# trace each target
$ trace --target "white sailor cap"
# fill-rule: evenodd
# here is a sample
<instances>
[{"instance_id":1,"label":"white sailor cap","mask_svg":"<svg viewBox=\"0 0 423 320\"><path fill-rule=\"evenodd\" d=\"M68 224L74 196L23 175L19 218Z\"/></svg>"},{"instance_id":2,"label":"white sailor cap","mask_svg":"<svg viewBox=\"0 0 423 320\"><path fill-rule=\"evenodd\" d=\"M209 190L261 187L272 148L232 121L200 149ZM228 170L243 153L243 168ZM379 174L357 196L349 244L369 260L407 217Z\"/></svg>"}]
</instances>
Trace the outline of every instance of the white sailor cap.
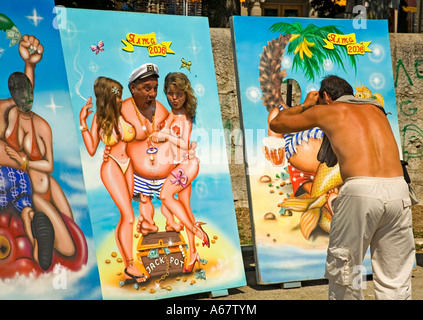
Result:
<instances>
[{"instance_id":1,"label":"white sailor cap","mask_svg":"<svg viewBox=\"0 0 423 320\"><path fill-rule=\"evenodd\" d=\"M142 65L136 69L132 72L129 78L129 83L131 83L137 79L140 79L145 78L152 75L159 77L158 72L158 66L154 64L150 63L147 63Z\"/></svg>"}]
</instances>

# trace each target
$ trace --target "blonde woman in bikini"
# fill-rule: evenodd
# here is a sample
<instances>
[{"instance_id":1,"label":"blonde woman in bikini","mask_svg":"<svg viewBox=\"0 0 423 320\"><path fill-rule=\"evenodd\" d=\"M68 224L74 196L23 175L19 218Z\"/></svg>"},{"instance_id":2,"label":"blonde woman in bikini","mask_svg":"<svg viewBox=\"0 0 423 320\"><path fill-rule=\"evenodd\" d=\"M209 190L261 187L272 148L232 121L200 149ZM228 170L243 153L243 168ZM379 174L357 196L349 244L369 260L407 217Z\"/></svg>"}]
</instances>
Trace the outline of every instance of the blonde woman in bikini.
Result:
<instances>
[{"instance_id":1,"label":"blonde woman in bikini","mask_svg":"<svg viewBox=\"0 0 423 320\"><path fill-rule=\"evenodd\" d=\"M196 262L200 262L200 258L196 249L195 242L195 235L202 241L202 246L209 246L209 239L207 234L203 231L201 222L196 222L190 206L191 184L197 175L199 170L199 159L188 155L191 131L197 105L197 101L195 97L189 81L186 75L182 73L177 72L168 74L165 79L164 88L168 101L172 109L161 130L152 134L153 141L160 142L164 142L169 144L169 149L173 157L173 164L174 168L171 173L166 179L163 185L160 195L162 203L162 213L166 216L167 222L166 229L180 231L183 227L174 221L172 214L176 216L185 228L188 236L190 251L190 261L184 269L184 272L191 272ZM178 201L174 196L178 193Z\"/></svg>"},{"instance_id":2,"label":"blonde woman in bikini","mask_svg":"<svg viewBox=\"0 0 423 320\"><path fill-rule=\"evenodd\" d=\"M105 186L122 215L117 226L115 235L118 248L125 263L125 275L126 282L144 282L148 278L138 270L134 263L132 250L133 240L133 236L134 213L131 203L134 186L133 173L132 165L126 151L128 142L132 141L135 137L135 130L133 126L127 122L121 115L122 99L122 85L116 81L112 79L104 77L99 77L94 84L94 90L96 98L96 112L93 117L91 128L89 130L86 122L88 115L92 113L90 109L93 106L91 96L88 100L87 104L82 107L80 114L80 121L83 140L89 154L92 156L96 153L100 140L109 147L108 161L103 161L100 171L101 178Z\"/></svg>"}]
</instances>

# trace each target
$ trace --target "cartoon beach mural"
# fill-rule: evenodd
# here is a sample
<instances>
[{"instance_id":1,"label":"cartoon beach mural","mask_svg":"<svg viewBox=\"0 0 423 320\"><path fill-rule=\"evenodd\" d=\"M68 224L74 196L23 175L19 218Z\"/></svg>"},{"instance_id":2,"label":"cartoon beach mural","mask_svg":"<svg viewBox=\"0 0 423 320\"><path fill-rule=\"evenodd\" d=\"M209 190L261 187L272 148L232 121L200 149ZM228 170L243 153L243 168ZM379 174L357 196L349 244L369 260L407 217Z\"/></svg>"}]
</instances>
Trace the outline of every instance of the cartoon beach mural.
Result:
<instances>
[{"instance_id":1,"label":"cartoon beach mural","mask_svg":"<svg viewBox=\"0 0 423 320\"><path fill-rule=\"evenodd\" d=\"M0 59L2 88L0 92L0 111L3 119L0 125L0 143L3 151L0 160L0 282L7 299L39 299L41 294L42 298L83 299L100 299L101 295L96 261L90 253L94 252L91 225L89 217L79 151L75 146L77 141L75 128L64 123L73 121L63 59L58 31L53 28L53 2L22 1L18 4L9 2L2 4L0 15L0 29L5 32L5 39L0 40L1 54ZM84 292L80 291L82 283L90 283ZM51 75L51 67L55 66L55 74ZM64 285L68 290L60 290Z\"/></svg>"},{"instance_id":2,"label":"cartoon beach mural","mask_svg":"<svg viewBox=\"0 0 423 320\"><path fill-rule=\"evenodd\" d=\"M292 18L259 18L234 17L232 23L243 126L244 132L256 131L255 138L245 139L251 209L255 240L258 282L263 283L298 282L302 280L323 278L330 225L333 214L331 203L343 185L335 159L328 151L328 142L319 128L280 136L268 130L268 123L281 110L300 103L310 90L319 90L321 79L328 75L335 74L348 80L356 90L355 97L375 99L384 106L400 148L400 143L392 73L391 68L380 68L382 63L391 64L388 32L385 21L367 21L372 25L367 30L355 29L351 20L300 19ZM292 82L297 83L302 97L291 103L296 98L282 93L284 87L290 86ZM368 273L372 271L369 261L365 258L364 265ZM245 138L252 137L246 134Z\"/></svg>"},{"instance_id":3,"label":"cartoon beach mural","mask_svg":"<svg viewBox=\"0 0 423 320\"><path fill-rule=\"evenodd\" d=\"M60 30L76 126L81 129L78 137L96 248L103 299L160 299L203 292L220 293L245 284L245 277L237 228L223 134L215 134L223 131L207 19L196 17L168 16L121 12L68 9L67 14L67 28Z\"/></svg>"}]
</instances>

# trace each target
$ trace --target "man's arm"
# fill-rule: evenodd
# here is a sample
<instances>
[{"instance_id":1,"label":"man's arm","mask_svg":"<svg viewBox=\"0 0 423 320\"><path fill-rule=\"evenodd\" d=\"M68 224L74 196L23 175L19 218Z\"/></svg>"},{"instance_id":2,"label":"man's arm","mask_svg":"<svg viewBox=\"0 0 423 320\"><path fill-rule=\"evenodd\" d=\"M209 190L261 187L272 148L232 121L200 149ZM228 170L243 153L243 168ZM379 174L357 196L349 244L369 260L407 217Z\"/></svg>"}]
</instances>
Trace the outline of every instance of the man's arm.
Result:
<instances>
[{"instance_id":1,"label":"man's arm","mask_svg":"<svg viewBox=\"0 0 423 320\"><path fill-rule=\"evenodd\" d=\"M22 39L19 44L19 53L21 57L25 63L25 69L24 73L28 76L34 88L35 86L35 68L37 64L41 61L44 51L44 47L40 43L38 39L31 35L24 35Z\"/></svg>"},{"instance_id":2,"label":"man's arm","mask_svg":"<svg viewBox=\"0 0 423 320\"><path fill-rule=\"evenodd\" d=\"M316 105L319 96L317 91L312 91L308 93L308 94L304 102L299 105L289 108L280 111L274 119L270 121L269 126L270 130L277 133L288 133L297 132L305 130L310 129L317 126L315 122L315 117L308 113L302 113L312 107Z\"/></svg>"},{"instance_id":3,"label":"man's arm","mask_svg":"<svg viewBox=\"0 0 423 320\"><path fill-rule=\"evenodd\" d=\"M25 63L25 67L24 72L30 80L34 88L35 80L35 69L36 65L42 58L44 50L38 39L33 36L24 35L22 39L19 44L19 53L21 57ZM0 110L6 110L10 108L15 105L15 103L12 98L8 98L4 99L0 99ZM30 50L33 50L33 53L31 54Z\"/></svg>"},{"instance_id":4,"label":"man's arm","mask_svg":"<svg viewBox=\"0 0 423 320\"><path fill-rule=\"evenodd\" d=\"M283 138L283 134L273 132L270 128L270 122L278 115L280 111L279 108L275 107L274 109L269 112L269 115L267 120L268 130L268 136L271 136L279 138Z\"/></svg>"}]
</instances>

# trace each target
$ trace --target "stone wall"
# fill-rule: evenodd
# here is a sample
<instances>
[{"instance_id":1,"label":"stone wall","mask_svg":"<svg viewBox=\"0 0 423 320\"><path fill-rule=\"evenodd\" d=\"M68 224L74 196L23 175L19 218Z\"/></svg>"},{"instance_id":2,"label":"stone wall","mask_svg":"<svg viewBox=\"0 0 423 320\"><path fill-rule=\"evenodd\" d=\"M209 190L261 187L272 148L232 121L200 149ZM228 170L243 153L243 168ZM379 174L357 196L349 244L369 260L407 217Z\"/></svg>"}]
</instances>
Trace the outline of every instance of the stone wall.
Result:
<instances>
[{"instance_id":1,"label":"stone wall","mask_svg":"<svg viewBox=\"0 0 423 320\"><path fill-rule=\"evenodd\" d=\"M411 177L412 183L416 190L418 198L423 202L423 53L423 34L390 34L390 38L391 54L399 123L401 140L404 160L408 161L409 165L409 172Z\"/></svg>"},{"instance_id":2,"label":"stone wall","mask_svg":"<svg viewBox=\"0 0 423 320\"><path fill-rule=\"evenodd\" d=\"M409 163L408 169L418 197L423 200L423 54L423 34L390 34L390 41L393 73L395 86L401 141L404 159ZM228 151L229 167L232 181L232 185L235 207L248 207L248 197L244 161L242 153L242 140L240 134L240 124L233 54L230 29L210 29L218 89L222 116L223 126L232 134L227 136Z\"/></svg>"}]
</instances>

